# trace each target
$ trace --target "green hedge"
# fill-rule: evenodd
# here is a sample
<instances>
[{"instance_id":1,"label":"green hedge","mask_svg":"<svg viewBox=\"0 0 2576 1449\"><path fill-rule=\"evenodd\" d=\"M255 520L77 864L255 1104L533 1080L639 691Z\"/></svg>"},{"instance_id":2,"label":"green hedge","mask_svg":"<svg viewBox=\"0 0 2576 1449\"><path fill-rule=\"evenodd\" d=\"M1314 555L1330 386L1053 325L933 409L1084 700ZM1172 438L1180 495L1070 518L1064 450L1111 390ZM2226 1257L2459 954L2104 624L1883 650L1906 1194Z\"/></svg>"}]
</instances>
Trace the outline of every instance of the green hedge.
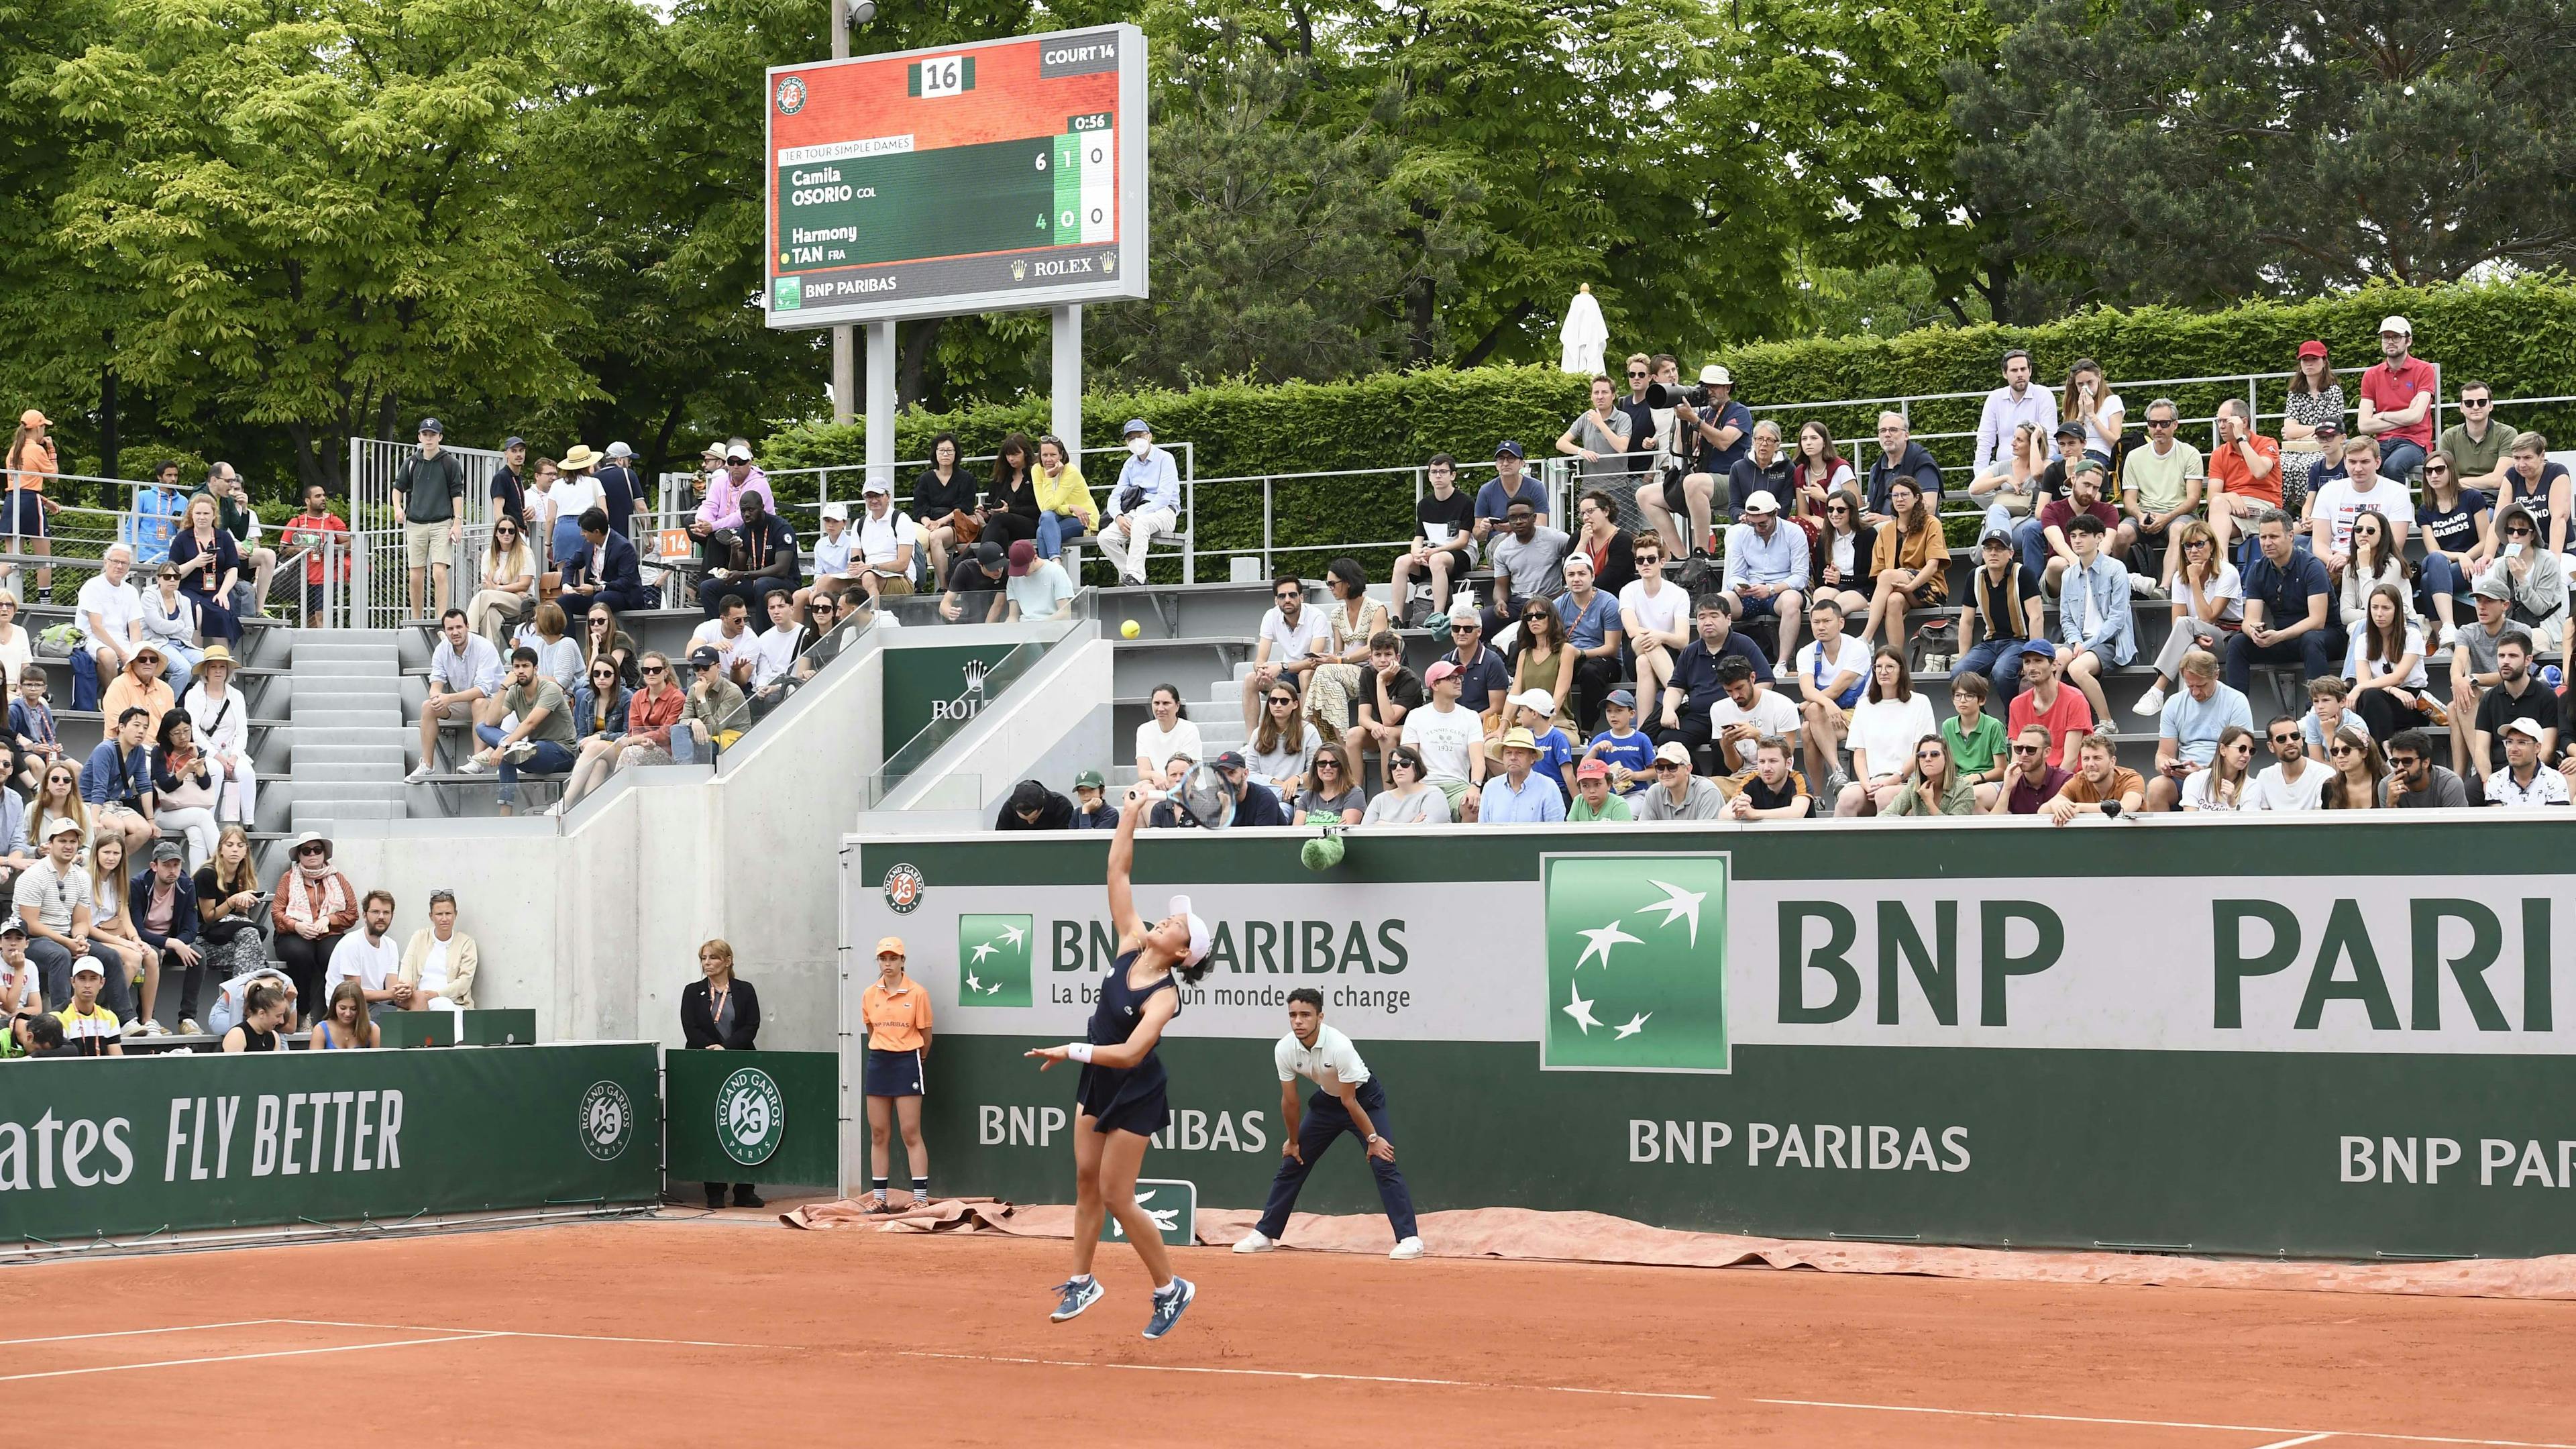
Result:
<instances>
[{"instance_id":1,"label":"green hedge","mask_svg":"<svg viewBox=\"0 0 2576 1449\"><path fill-rule=\"evenodd\" d=\"M2392 311L2411 318L2420 355L2443 366L2448 404L2463 380L2488 381L2503 398L2576 394L2576 281L2557 275L2429 289L2377 286L2344 296L2293 303L2257 302L2210 314L2159 308L2090 312L2033 328L1997 326L1749 345L1720 355L1748 404L1984 390L1996 384L1999 355L2015 345L2033 353L2042 382L2057 383L2077 356L2095 357L2124 394L2134 427L2152 394L2172 395L2187 417L2205 416L2242 384L2140 388L2133 380L2291 370L2301 340L2323 338L2340 367L2376 359L2378 320ZM1543 366L1387 373L1340 384L1218 385L1185 392L1117 392L1085 398L1086 430L1096 447L1131 415L1147 418L1163 443L1193 442L1199 478L1409 466L1443 450L1464 459L1487 459L1499 439L1517 438L1537 461L1584 403L1586 381ZM1314 548L1284 559L1311 578L1321 573L1329 545L1409 534L1413 495L1407 482L1344 482L1275 485L1274 544ZM1045 399L899 418L897 456L923 457L934 434L953 429L971 453L987 453L1009 431L1041 432L1048 422ZM774 469L863 462L864 426L805 423L783 427L765 441L765 460ZM1197 532L1202 551L1258 550L1262 534L1258 484L1201 493ZM1787 429L1816 416L1855 458L1875 427L1873 406L1774 414ZM2560 438L2576 432L2576 404L2499 408L2500 421ZM1974 429L1980 405L1975 398L1911 407L1918 433ZM1944 467L1965 469L1970 446L1961 440L1933 447ZM2278 412L2285 388L2267 382L2259 395L2264 412ZM812 497L811 480L783 480L782 495Z\"/></svg>"}]
</instances>

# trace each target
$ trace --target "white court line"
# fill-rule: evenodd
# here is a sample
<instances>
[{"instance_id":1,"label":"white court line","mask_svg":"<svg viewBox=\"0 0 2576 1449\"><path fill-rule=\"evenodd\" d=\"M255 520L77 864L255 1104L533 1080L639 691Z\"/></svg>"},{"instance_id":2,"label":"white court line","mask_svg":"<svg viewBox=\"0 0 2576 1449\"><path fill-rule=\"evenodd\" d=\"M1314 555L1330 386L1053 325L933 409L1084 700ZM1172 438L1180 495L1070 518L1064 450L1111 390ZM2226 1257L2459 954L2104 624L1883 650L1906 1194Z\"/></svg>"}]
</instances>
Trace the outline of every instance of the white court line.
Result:
<instances>
[{"instance_id":1,"label":"white court line","mask_svg":"<svg viewBox=\"0 0 2576 1449\"><path fill-rule=\"evenodd\" d=\"M444 1337L285 1350L261 1351L139 1363L102 1365L71 1369L0 1375L0 1383L119 1372L166 1367L228 1363L285 1357L305 1356L463 1341L508 1336L495 1332L459 1334Z\"/></svg>"},{"instance_id":2,"label":"white court line","mask_svg":"<svg viewBox=\"0 0 2576 1449\"><path fill-rule=\"evenodd\" d=\"M1715 1395L1530 1384L1520 1385L1415 1377L1089 1361L899 1350L899 1355L921 1359L1206 1375L1262 1377L1309 1381L1331 1381L1409 1386L1428 1386L1494 1390L1519 1390L1582 1395L1707 1402L1718 1402Z\"/></svg>"},{"instance_id":3,"label":"white court line","mask_svg":"<svg viewBox=\"0 0 2576 1449\"><path fill-rule=\"evenodd\" d=\"M2310 1436L2288 1440L2288 1444L2306 1444L2322 1438L2347 1438L2411 1444L2475 1446L2479 1449L2576 1449L2576 1444L2547 1441L2534 1441L2354 1430L2311 1431L2300 1428L1960 1409L1934 1407L1760 1398L1750 1402L1786 1406L2132 1427L2149 1427ZM2264 1449L2282 1449L2279 1444Z\"/></svg>"},{"instance_id":4,"label":"white court line","mask_svg":"<svg viewBox=\"0 0 2576 1449\"><path fill-rule=\"evenodd\" d=\"M2316 1443L2337 1436L2330 1432L2320 1432L2282 1440L2261 1446L2256 1449L2296 1449L2300 1446Z\"/></svg>"},{"instance_id":5,"label":"white court line","mask_svg":"<svg viewBox=\"0 0 2576 1449\"><path fill-rule=\"evenodd\" d=\"M0 1347L64 1342L93 1339L226 1329L264 1325L275 1320L245 1320L229 1322L136 1329L0 1340Z\"/></svg>"},{"instance_id":6,"label":"white court line","mask_svg":"<svg viewBox=\"0 0 2576 1449\"><path fill-rule=\"evenodd\" d=\"M449 1327L314 1320L260 1320L259 1322L303 1326L349 1327L411 1332L448 1333L591 1342L713 1347L739 1349L764 1349L778 1346L673 1339L507 1330L479 1330Z\"/></svg>"}]
</instances>

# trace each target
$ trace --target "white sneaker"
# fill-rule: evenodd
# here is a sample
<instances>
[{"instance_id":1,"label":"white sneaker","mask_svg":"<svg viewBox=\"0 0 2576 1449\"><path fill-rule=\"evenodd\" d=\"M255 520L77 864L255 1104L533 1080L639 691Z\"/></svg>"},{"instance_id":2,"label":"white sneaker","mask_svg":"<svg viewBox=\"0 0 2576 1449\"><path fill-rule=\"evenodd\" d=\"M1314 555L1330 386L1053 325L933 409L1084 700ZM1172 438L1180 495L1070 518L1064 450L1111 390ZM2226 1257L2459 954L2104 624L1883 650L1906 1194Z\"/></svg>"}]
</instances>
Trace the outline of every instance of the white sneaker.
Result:
<instances>
[{"instance_id":1,"label":"white sneaker","mask_svg":"<svg viewBox=\"0 0 2576 1449\"><path fill-rule=\"evenodd\" d=\"M1277 1242L1256 1230L1249 1232L1233 1246L1232 1251L1238 1254L1249 1254L1269 1251L1277 1247Z\"/></svg>"},{"instance_id":2,"label":"white sneaker","mask_svg":"<svg viewBox=\"0 0 2576 1449\"><path fill-rule=\"evenodd\" d=\"M522 763L536 754L537 744L532 740L522 740L505 747L501 752L502 757L515 764Z\"/></svg>"},{"instance_id":3,"label":"white sneaker","mask_svg":"<svg viewBox=\"0 0 2576 1449\"><path fill-rule=\"evenodd\" d=\"M404 783L408 785L423 783L434 773L435 762L425 759L422 763L406 775Z\"/></svg>"},{"instance_id":4,"label":"white sneaker","mask_svg":"<svg viewBox=\"0 0 2576 1449\"><path fill-rule=\"evenodd\" d=\"M2133 712L2140 716L2154 716L2159 714L2167 698L2167 692L2164 686L2158 685L2150 688L2133 707Z\"/></svg>"},{"instance_id":5,"label":"white sneaker","mask_svg":"<svg viewBox=\"0 0 2576 1449\"><path fill-rule=\"evenodd\" d=\"M2446 652L2453 648L2456 641L2456 630L2451 626L2441 625L2436 627L2439 634L2431 649L2435 652Z\"/></svg>"},{"instance_id":6,"label":"white sneaker","mask_svg":"<svg viewBox=\"0 0 2576 1449\"><path fill-rule=\"evenodd\" d=\"M478 775L488 767L478 755L468 757L456 766L456 773L467 775Z\"/></svg>"},{"instance_id":7,"label":"white sneaker","mask_svg":"<svg viewBox=\"0 0 2576 1449\"><path fill-rule=\"evenodd\" d=\"M1408 1236L1397 1243L1388 1256L1395 1261L1419 1259L1425 1255L1425 1249L1422 1239L1418 1236Z\"/></svg>"}]
</instances>

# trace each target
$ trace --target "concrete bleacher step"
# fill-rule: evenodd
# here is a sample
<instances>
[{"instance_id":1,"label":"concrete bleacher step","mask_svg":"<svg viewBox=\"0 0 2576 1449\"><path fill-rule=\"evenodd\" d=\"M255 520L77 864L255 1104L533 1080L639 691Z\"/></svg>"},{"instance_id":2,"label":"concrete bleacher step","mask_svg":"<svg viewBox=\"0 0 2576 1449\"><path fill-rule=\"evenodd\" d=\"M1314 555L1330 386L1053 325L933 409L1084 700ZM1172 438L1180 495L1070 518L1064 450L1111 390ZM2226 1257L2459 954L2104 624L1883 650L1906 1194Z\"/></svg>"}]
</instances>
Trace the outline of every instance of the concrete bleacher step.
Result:
<instances>
[{"instance_id":1,"label":"concrete bleacher step","mask_svg":"<svg viewBox=\"0 0 2576 1449\"><path fill-rule=\"evenodd\" d=\"M403 779L415 733L405 727L400 679L400 643L394 630L298 631L293 643L291 718L300 742L291 755L292 824L295 829L330 829L335 821L363 819L404 819L409 813Z\"/></svg>"}]
</instances>

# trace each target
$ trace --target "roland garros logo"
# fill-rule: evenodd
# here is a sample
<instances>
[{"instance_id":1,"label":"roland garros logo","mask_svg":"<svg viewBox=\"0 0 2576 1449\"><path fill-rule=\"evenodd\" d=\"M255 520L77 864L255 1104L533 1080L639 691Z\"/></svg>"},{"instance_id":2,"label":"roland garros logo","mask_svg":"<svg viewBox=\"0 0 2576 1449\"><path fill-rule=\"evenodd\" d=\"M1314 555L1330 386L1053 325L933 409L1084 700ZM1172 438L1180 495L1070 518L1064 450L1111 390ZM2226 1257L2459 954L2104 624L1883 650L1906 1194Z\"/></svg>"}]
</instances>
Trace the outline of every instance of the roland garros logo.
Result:
<instances>
[{"instance_id":1,"label":"roland garros logo","mask_svg":"<svg viewBox=\"0 0 2576 1449\"><path fill-rule=\"evenodd\" d=\"M786 1116L783 1095L773 1078L757 1067L740 1068L727 1077L715 1097L715 1119L719 1143L730 1159L746 1167L757 1166L773 1157L783 1137Z\"/></svg>"},{"instance_id":2,"label":"roland garros logo","mask_svg":"<svg viewBox=\"0 0 2576 1449\"><path fill-rule=\"evenodd\" d=\"M595 1159L603 1162L613 1160L622 1154L633 1134L634 1116L630 1099L625 1090L615 1082L603 1080L593 1083L582 1096L578 1111L578 1130L584 1148Z\"/></svg>"},{"instance_id":3,"label":"roland garros logo","mask_svg":"<svg viewBox=\"0 0 2576 1449\"><path fill-rule=\"evenodd\" d=\"M776 89L776 105L781 114L792 116L802 111L808 98L808 89L800 77L790 76L780 80Z\"/></svg>"},{"instance_id":4,"label":"roland garros logo","mask_svg":"<svg viewBox=\"0 0 2576 1449\"><path fill-rule=\"evenodd\" d=\"M899 863L889 870L883 881L883 892L888 908L898 914L910 914L919 904L926 885L924 876L918 868L908 863Z\"/></svg>"}]
</instances>

